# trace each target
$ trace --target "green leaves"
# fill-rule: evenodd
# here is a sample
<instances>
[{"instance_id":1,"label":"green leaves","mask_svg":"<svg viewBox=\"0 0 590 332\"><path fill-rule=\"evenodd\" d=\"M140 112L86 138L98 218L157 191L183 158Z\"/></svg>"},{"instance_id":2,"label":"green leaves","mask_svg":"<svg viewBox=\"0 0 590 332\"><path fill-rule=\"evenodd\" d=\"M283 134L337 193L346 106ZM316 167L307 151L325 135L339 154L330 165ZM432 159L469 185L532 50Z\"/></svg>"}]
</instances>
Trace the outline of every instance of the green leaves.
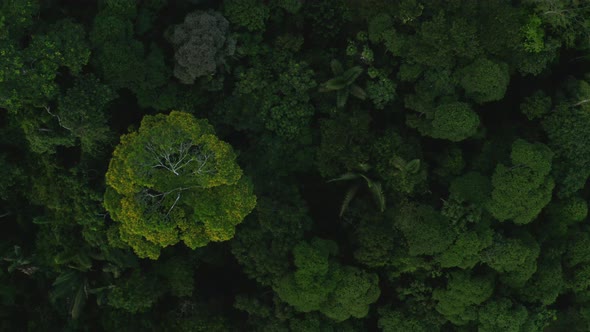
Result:
<instances>
[{"instance_id":1,"label":"green leaves","mask_svg":"<svg viewBox=\"0 0 590 332\"><path fill-rule=\"evenodd\" d=\"M359 99L364 100L366 99L366 92L360 87L354 83L364 70L361 67L357 66L350 68L344 71L342 65L339 61L334 59L331 63L331 68L335 77L321 84L319 88L319 92L326 92L337 91L337 107L341 108L344 107L350 94Z\"/></svg>"},{"instance_id":2,"label":"green leaves","mask_svg":"<svg viewBox=\"0 0 590 332\"><path fill-rule=\"evenodd\" d=\"M511 156L513 167L508 167L502 164L497 166L492 179L493 189L487 207L488 211L499 221L512 220L518 224L524 224L532 222L543 208L549 203L554 185L553 178L549 176L552 165L553 152L546 146L540 143L529 143L519 138L513 143Z\"/></svg>"},{"instance_id":3,"label":"green leaves","mask_svg":"<svg viewBox=\"0 0 590 332\"><path fill-rule=\"evenodd\" d=\"M337 247L334 242L315 238L310 243L301 242L294 248L293 253L297 270L292 274L287 275L283 278L273 287L280 298L302 312L319 311L328 317L338 322L348 319L349 317L362 318L368 314L370 304L376 301L380 294L378 283L379 279L376 274L369 273L354 267L344 266L332 261L330 257L337 253Z\"/></svg>"},{"instance_id":4,"label":"green leaves","mask_svg":"<svg viewBox=\"0 0 590 332\"><path fill-rule=\"evenodd\" d=\"M363 179L372 196L378 207L380 212L384 212L385 208L385 195L384 195L381 183L371 179L367 176L361 172L366 172L370 171L370 166L367 164L359 164L358 168L360 172L348 172L340 176L340 177L329 180L328 183L338 181L350 181ZM361 186L360 183L355 183L350 187L346 193L339 214L341 218L346 211L350 203L357 193Z\"/></svg>"},{"instance_id":5,"label":"green leaves","mask_svg":"<svg viewBox=\"0 0 590 332\"><path fill-rule=\"evenodd\" d=\"M51 301L55 303L61 301L66 302L69 306L70 317L75 320L79 318L88 297L88 281L84 275L78 271L72 270L68 270L68 271L61 273L52 284L53 289L50 294Z\"/></svg>"},{"instance_id":6,"label":"green leaves","mask_svg":"<svg viewBox=\"0 0 590 332\"><path fill-rule=\"evenodd\" d=\"M108 186L117 193L108 190L105 196L105 207L119 223L118 228L121 239L126 242L142 257L158 258L160 247L166 247L182 241L191 248L204 246L210 241L225 241L233 237L235 228L255 206L256 199L252 192L252 185L242 177L242 172L235 160L236 156L230 145L219 140L206 120L197 120L187 113L171 112L169 116L161 115L144 117L139 131L121 137L121 144L116 148L106 175Z\"/></svg>"}]
</instances>

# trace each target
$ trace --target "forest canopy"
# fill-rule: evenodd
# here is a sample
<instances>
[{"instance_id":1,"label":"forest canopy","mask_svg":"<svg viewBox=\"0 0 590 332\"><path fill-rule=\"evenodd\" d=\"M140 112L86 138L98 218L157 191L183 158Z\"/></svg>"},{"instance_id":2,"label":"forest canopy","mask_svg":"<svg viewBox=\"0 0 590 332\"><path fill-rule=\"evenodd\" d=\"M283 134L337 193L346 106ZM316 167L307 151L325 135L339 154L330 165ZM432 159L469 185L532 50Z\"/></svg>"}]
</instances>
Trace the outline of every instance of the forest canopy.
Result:
<instances>
[{"instance_id":1,"label":"forest canopy","mask_svg":"<svg viewBox=\"0 0 590 332\"><path fill-rule=\"evenodd\" d=\"M245 331L302 332L344 331L424 332L439 331L585 332L590 330L590 228L588 216L590 165L590 5L585 1L555 0L431 0L222 0L2 0L0 8L0 331Z\"/></svg>"}]
</instances>

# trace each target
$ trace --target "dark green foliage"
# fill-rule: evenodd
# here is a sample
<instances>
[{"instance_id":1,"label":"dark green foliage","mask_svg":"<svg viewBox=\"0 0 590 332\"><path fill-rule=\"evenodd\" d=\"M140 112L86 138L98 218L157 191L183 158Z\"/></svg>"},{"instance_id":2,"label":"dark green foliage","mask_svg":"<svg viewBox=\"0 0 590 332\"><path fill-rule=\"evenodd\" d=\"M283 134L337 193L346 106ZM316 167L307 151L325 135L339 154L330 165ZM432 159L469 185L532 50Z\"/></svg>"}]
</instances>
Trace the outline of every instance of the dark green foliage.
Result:
<instances>
[{"instance_id":1,"label":"dark green foliage","mask_svg":"<svg viewBox=\"0 0 590 332\"><path fill-rule=\"evenodd\" d=\"M431 137L446 139L453 141L460 141L475 134L480 121L478 115L472 111L468 104L460 103L442 105L436 108L432 122L432 128Z\"/></svg>"},{"instance_id":2,"label":"dark green foliage","mask_svg":"<svg viewBox=\"0 0 590 332\"><path fill-rule=\"evenodd\" d=\"M465 91L466 96L478 103L484 103L499 100L503 98L510 79L508 69L508 65L504 63L499 63L483 58L481 58L460 70L461 80L460 78L461 85Z\"/></svg>"},{"instance_id":3,"label":"dark green foliage","mask_svg":"<svg viewBox=\"0 0 590 332\"><path fill-rule=\"evenodd\" d=\"M372 137L369 127L371 119L366 113L356 112L347 116L342 113L337 113L331 118L320 121L321 142L318 148L317 158L318 170L323 177L332 178L351 170L360 164L368 162L368 152L365 146L369 143Z\"/></svg>"},{"instance_id":4,"label":"dark green foliage","mask_svg":"<svg viewBox=\"0 0 590 332\"><path fill-rule=\"evenodd\" d=\"M293 248L293 253L297 269L293 274L289 274L279 280L274 288L280 298L302 312L319 311L328 317L337 321L343 321L352 316L358 318L365 317L368 313L370 304L376 301L380 294L377 275L366 272L357 268L341 265L328 259L337 253L338 247L334 242L315 238L311 243L301 242Z\"/></svg>"},{"instance_id":5,"label":"dark green foliage","mask_svg":"<svg viewBox=\"0 0 590 332\"><path fill-rule=\"evenodd\" d=\"M449 276L449 280L446 289L438 289L434 291L433 298L437 301L436 310L453 323L459 325L464 325L469 322L477 319L477 308L493 294L494 284L492 279L488 277L474 277L462 272L457 272Z\"/></svg>"},{"instance_id":6,"label":"dark green foliage","mask_svg":"<svg viewBox=\"0 0 590 332\"><path fill-rule=\"evenodd\" d=\"M544 119L543 126L549 138L549 144L556 155L556 159L562 161L555 166L555 174L558 187L558 196L563 197L571 195L582 188L590 174L590 152L586 143L588 135L588 124L590 120L589 112L590 104L585 102L590 96L590 85L585 81L569 80L567 88L567 94L552 113Z\"/></svg>"},{"instance_id":7,"label":"dark green foliage","mask_svg":"<svg viewBox=\"0 0 590 332\"><path fill-rule=\"evenodd\" d=\"M72 135L80 140L80 144L84 152L91 153L99 149L101 144L108 143L112 138L110 131L107 125L107 117L105 110L109 104L116 96L109 86L102 84L93 76L85 76L76 81L73 87L67 90L64 96L59 99L58 106L58 110L55 115L61 127L69 131Z\"/></svg>"},{"instance_id":8,"label":"dark green foliage","mask_svg":"<svg viewBox=\"0 0 590 332\"><path fill-rule=\"evenodd\" d=\"M512 167L508 167L503 164L497 166L492 179L492 187L491 198L487 205L488 211L500 221L511 220L518 224L531 223L551 199L551 194L554 187L554 182L550 175L553 153L548 147L540 143L532 144L520 139L513 142L511 155Z\"/></svg>"},{"instance_id":9,"label":"dark green foliage","mask_svg":"<svg viewBox=\"0 0 590 332\"><path fill-rule=\"evenodd\" d=\"M454 239L454 235L448 225L448 219L435 210L431 206L425 205L406 204L400 207L396 220L396 225L403 234L407 242L409 254L413 256L422 255L432 255L445 251Z\"/></svg>"},{"instance_id":10,"label":"dark green foliage","mask_svg":"<svg viewBox=\"0 0 590 332\"><path fill-rule=\"evenodd\" d=\"M552 105L551 98L542 91L537 91L530 96L526 97L520 105L520 110L529 120L533 120L542 117L550 111Z\"/></svg>"},{"instance_id":11,"label":"dark green foliage","mask_svg":"<svg viewBox=\"0 0 590 332\"><path fill-rule=\"evenodd\" d=\"M590 162L590 4L581 0L463 1L384 0L188 0L100 0L96 1L2 0L0 6L0 331L158 331L351 332L355 331L416 332L446 331L585 332L590 330L590 229L588 221Z\"/></svg>"},{"instance_id":12,"label":"dark green foliage","mask_svg":"<svg viewBox=\"0 0 590 332\"><path fill-rule=\"evenodd\" d=\"M224 10L223 12L230 22L240 27L246 28L247 30L252 31L264 30L265 27L265 23L269 16L269 9L261 0L224 0Z\"/></svg>"},{"instance_id":13,"label":"dark green foliage","mask_svg":"<svg viewBox=\"0 0 590 332\"><path fill-rule=\"evenodd\" d=\"M524 324L527 319L528 313L525 307L519 304L513 303L510 299L503 298L487 302L484 306L479 309L479 331L485 332L498 331L505 331L516 332L521 331Z\"/></svg>"}]
</instances>

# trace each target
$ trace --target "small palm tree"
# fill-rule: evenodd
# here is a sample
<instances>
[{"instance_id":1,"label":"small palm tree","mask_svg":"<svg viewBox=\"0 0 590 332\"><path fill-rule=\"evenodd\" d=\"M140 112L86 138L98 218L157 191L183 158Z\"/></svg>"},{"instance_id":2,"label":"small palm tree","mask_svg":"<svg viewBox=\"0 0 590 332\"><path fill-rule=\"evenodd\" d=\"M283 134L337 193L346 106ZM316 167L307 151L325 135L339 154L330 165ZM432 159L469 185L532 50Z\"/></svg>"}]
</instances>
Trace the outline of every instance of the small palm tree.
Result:
<instances>
[{"instance_id":1,"label":"small palm tree","mask_svg":"<svg viewBox=\"0 0 590 332\"><path fill-rule=\"evenodd\" d=\"M331 68L335 77L320 85L319 92L326 92L337 91L337 107L341 108L344 107L350 94L362 100L366 100L366 93L362 88L354 83L355 81L363 71L362 67L356 66L344 71L342 64L337 60L331 60Z\"/></svg>"},{"instance_id":2,"label":"small palm tree","mask_svg":"<svg viewBox=\"0 0 590 332\"><path fill-rule=\"evenodd\" d=\"M343 181L354 181L354 182L347 192L341 207L339 216L342 217L352 200L353 199L363 183L366 183L367 187L371 193L381 213L385 210L385 196L383 192L381 183L371 179L365 175L370 169L369 165L363 163L358 166L358 171L346 173L337 178L329 180L328 182Z\"/></svg>"}]
</instances>

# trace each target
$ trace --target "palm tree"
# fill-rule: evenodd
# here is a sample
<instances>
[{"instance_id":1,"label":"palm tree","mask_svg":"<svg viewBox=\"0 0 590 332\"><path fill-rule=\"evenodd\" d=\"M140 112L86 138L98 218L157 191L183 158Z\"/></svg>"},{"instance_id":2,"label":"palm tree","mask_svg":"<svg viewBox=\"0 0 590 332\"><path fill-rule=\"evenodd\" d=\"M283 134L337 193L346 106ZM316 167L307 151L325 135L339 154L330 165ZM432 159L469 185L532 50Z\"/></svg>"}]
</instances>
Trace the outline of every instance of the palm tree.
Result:
<instances>
[{"instance_id":1,"label":"palm tree","mask_svg":"<svg viewBox=\"0 0 590 332\"><path fill-rule=\"evenodd\" d=\"M320 85L319 92L324 92L337 91L337 107L341 108L344 107L350 94L362 100L366 100L366 94L364 90L353 82L355 81L364 70L359 66L356 66L344 71L342 64L337 60L331 60L331 66L332 72L336 76Z\"/></svg>"},{"instance_id":2,"label":"palm tree","mask_svg":"<svg viewBox=\"0 0 590 332\"><path fill-rule=\"evenodd\" d=\"M358 165L358 171L348 172L337 178L329 180L328 182L343 181L355 181L348 190L342 203L339 216L342 217L352 200L353 199L363 183L366 183L367 187L371 193L381 213L385 210L385 196L382 190L382 186L380 182L371 179L365 175L370 169L370 165L362 163Z\"/></svg>"}]
</instances>

